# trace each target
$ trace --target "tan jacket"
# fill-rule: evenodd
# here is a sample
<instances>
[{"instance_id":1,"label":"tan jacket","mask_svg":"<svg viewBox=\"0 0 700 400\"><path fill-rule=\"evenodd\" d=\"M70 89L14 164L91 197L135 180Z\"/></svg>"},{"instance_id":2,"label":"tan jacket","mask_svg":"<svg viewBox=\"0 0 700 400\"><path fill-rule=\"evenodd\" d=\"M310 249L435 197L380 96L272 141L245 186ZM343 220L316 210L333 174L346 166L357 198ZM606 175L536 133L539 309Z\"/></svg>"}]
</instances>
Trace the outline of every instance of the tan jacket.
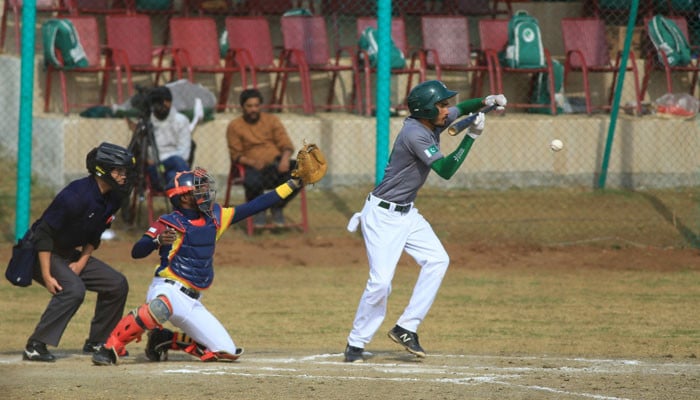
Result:
<instances>
[{"instance_id":1,"label":"tan jacket","mask_svg":"<svg viewBox=\"0 0 700 400\"><path fill-rule=\"evenodd\" d=\"M229 123L226 133L230 156L232 161L237 161L242 156L254 159L263 159L266 165L272 164L279 155L286 149L293 153L294 148L285 128L277 116L261 111L259 120L254 124L250 124L245 121L242 116L236 118Z\"/></svg>"}]
</instances>

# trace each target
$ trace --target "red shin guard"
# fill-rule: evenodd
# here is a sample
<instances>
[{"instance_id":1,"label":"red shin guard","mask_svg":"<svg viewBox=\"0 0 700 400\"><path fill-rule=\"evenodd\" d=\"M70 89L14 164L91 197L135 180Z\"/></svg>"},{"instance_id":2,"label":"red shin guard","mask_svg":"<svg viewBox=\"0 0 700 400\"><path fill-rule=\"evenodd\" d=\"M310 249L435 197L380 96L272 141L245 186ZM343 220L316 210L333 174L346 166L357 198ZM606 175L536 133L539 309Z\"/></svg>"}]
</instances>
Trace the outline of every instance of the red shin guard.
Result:
<instances>
[{"instance_id":1,"label":"red shin guard","mask_svg":"<svg viewBox=\"0 0 700 400\"><path fill-rule=\"evenodd\" d=\"M143 304L138 308L130 312L120 321L110 335L105 344L105 347L114 349L120 355L126 354L125 346L129 343L135 340L139 342L144 331L161 327L161 325L152 315L147 304Z\"/></svg>"}]
</instances>

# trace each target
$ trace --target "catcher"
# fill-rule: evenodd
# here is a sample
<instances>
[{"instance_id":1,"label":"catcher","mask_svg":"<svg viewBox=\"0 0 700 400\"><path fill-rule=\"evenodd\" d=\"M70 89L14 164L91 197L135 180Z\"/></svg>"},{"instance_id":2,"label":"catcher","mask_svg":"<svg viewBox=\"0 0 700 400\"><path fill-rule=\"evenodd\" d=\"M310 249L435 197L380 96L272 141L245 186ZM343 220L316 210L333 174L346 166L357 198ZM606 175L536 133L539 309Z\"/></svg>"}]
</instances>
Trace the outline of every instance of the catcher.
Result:
<instances>
[{"instance_id":1,"label":"catcher","mask_svg":"<svg viewBox=\"0 0 700 400\"><path fill-rule=\"evenodd\" d=\"M229 226L267 208L290 196L305 184L313 184L322 178L326 170L323 156L317 147L311 146L312 156L305 154L309 146L305 146L300 152L301 158L309 160L299 164L293 172L294 177L274 190L236 207L225 208L215 202L214 179L203 169L179 172L168 185L166 193L174 207L174 212L162 216L152 224L132 249L132 258L144 258L157 249L161 260L154 270L154 276L146 296L146 303L133 310L119 321L107 340L93 355L92 360L95 365L113 365L118 363L118 354L126 354L125 346L133 340L139 341L144 331L149 331L145 354L150 361L166 360L168 350L182 350L204 361L237 360L243 353L243 349L236 345L224 326L200 301L203 292L212 284L214 276L213 259L216 242ZM167 320L183 332L175 332L162 328ZM323 166L316 165L319 160L323 161Z\"/></svg>"}]
</instances>

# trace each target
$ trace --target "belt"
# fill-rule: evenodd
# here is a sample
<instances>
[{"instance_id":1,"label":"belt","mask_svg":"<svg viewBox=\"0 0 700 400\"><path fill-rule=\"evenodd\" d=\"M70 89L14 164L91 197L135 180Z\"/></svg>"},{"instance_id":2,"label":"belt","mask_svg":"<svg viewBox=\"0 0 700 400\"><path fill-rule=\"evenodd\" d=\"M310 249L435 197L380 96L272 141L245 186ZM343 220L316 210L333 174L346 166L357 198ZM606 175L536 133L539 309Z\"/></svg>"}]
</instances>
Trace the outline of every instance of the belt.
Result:
<instances>
[{"instance_id":1,"label":"belt","mask_svg":"<svg viewBox=\"0 0 700 400\"><path fill-rule=\"evenodd\" d=\"M173 285L178 285L179 283L180 287L179 290L188 296L193 299L198 300L200 296L201 295L199 291L185 287L181 283L174 280L169 279L165 279L164 282Z\"/></svg>"},{"instance_id":2,"label":"belt","mask_svg":"<svg viewBox=\"0 0 700 400\"><path fill-rule=\"evenodd\" d=\"M393 210L397 212L404 213L408 212L411 208L411 204L407 204L403 205L394 204L394 206ZM387 202L382 200L378 204L378 206L385 209L390 210L391 208L392 203Z\"/></svg>"}]
</instances>

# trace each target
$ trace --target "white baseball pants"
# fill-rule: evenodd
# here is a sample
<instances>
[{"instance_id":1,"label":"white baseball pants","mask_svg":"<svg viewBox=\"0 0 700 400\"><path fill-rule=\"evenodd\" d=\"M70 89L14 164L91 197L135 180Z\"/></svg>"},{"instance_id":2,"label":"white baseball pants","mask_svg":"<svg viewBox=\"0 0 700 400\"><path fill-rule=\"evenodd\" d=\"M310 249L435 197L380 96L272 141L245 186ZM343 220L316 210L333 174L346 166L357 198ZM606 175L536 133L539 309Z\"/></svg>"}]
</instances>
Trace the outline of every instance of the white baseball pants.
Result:
<instances>
[{"instance_id":1,"label":"white baseball pants","mask_svg":"<svg viewBox=\"0 0 700 400\"><path fill-rule=\"evenodd\" d=\"M369 277L358 307L351 332L348 337L348 344L355 347L363 348L370 342L386 316L387 301L391 291L391 284L399 258L404 250L415 259L421 269L410 300L396 324L415 333L431 307L449 265L449 256L427 220L413 207L406 213L394 211L394 205L390 203L389 209L379 207L382 200L370 195L361 212L353 217L348 226L349 230L356 229L358 217L364 239L369 263Z\"/></svg>"}]
</instances>

